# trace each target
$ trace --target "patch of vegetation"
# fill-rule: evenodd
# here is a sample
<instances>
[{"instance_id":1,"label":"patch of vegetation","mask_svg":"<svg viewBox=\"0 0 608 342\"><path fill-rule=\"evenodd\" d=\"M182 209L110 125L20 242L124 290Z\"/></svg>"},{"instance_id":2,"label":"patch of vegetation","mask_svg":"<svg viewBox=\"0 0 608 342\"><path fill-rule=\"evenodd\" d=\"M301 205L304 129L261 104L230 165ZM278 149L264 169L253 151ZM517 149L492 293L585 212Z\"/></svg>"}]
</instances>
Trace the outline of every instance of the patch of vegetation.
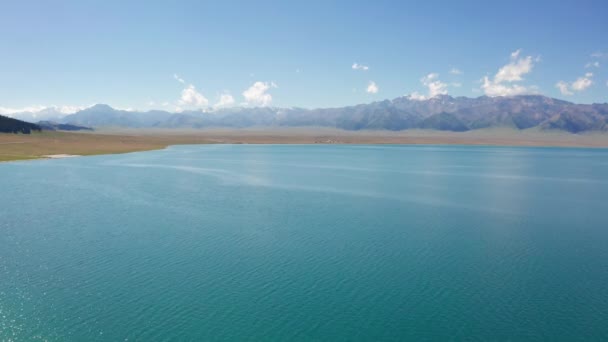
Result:
<instances>
[{"instance_id":1,"label":"patch of vegetation","mask_svg":"<svg viewBox=\"0 0 608 342\"><path fill-rule=\"evenodd\" d=\"M18 133L29 134L33 131L41 131L41 129L38 125L26 122L0 115L0 132L7 133Z\"/></svg>"}]
</instances>

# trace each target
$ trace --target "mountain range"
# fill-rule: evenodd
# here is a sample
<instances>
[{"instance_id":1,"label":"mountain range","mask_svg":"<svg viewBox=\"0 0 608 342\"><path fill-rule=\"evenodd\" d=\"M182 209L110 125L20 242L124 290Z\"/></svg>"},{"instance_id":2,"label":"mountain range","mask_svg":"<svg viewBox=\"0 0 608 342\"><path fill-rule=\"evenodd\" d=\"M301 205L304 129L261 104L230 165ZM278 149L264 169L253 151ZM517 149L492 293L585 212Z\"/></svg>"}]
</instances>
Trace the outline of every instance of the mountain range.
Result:
<instances>
[{"instance_id":1,"label":"mountain range","mask_svg":"<svg viewBox=\"0 0 608 342\"><path fill-rule=\"evenodd\" d=\"M57 123L52 121L40 121L36 124L43 130L52 131L93 131L93 129L89 127L77 126L77 125Z\"/></svg>"},{"instance_id":2,"label":"mountain range","mask_svg":"<svg viewBox=\"0 0 608 342\"><path fill-rule=\"evenodd\" d=\"M348 130L372 129L377 130L401 130L417 128L453 131L464 131L494 127L509 127L522 130L534 127L545 130L561 130L575 133L587 131L608 131L608 103L598 104L578 104L539 95L525 95L509 97L493 97L483 96L474 98L440 95L426 100L419 100L406 96L383 101L344 107L315 109L260 107L253 108L243 107L228 108L211 111L185 111L177 113L157 110L142 112L118 110L101 103L56 120L63 124L91 127L168 128L197 128L220 127L240 128L251 127L302 127L307 126L330 127Z\"/></svg>"}]
</instances>

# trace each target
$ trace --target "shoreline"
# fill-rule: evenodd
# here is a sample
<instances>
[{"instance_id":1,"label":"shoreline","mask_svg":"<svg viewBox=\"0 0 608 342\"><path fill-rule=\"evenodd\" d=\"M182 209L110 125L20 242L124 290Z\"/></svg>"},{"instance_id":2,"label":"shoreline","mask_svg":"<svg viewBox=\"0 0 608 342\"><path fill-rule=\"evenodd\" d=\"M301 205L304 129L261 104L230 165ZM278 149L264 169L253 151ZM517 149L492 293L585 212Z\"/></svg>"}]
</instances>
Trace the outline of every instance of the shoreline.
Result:
<instances>
[{"instance_id":1,"label":"shoreline","mask_svg":"<svg viewBox=\"0 0 608 342\"><path fill-rule=\"evenodd\" d=\"M44 155L40 157L43 159L60 159L77 157L81 157L81 155L63 154L52 154L50 155Z\"/></svg>"},{"instance_id":2,"label":"shoreline","mask_svg":"<svg viewBox=\"0 0 608 342\"><path fill-rule=\"evenodd\" d=\"M173 145L220 144L315 144L324 145L345 144L382 145L386 144L401 145L449 145L474 146L537 147L586 148L608 148L608 133L583 134L579 135L561 132L519 131L508 129L499 129L458 132L416 130L400 131L347 131L323 128L283 128L279 129L204 129L198 130L112 129L104 129L94 132L45 132L28 135L16 134L0 134L0 161L11 161L41 159L56 159L92 155L116 154L163 149Z\"/></svg>"}]
</instances>

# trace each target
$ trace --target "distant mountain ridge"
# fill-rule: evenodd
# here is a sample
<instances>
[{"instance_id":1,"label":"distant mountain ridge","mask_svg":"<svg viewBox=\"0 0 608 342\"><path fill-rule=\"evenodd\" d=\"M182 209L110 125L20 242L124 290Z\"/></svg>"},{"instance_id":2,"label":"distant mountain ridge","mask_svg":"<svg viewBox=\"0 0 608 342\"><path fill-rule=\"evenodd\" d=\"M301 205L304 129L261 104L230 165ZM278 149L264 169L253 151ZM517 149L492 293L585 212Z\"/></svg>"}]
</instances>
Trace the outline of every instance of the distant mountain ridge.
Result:
<instances>
[{"instance_id":1,"label":"distant mountain ridge","mask_svg":"<svg viewBox=\"0 0 608 342\"><path fill-rule=\"evenodd\" d=\"M297 127L310 126L329 127L351 130L373 129L378 130L401 130L419 128L453 131L464 131L494 127L511 127L517 129L526 129L534 127L566 131L574 133L589 131L608 131L608 103L598 104L578 104L539 95L527 95L508 97L493 97L483 96L474 98L440 95L426 100L416 100L406 96L388 100L346 107L313 109L258 107L254 108L236 107L207 112L201 111L186 111L178 113L163 111L134 112L114 109L107 105L97 105L66 116L60 120L61 123L89 127L172 128L198 128L221 127L243 128L248 127Z\"/></svg>"},{"instance_id":2,"label":"distant mountain ridge","mask_svg":"<svg viewBox=\"0 0 608 342\"><path fill-rule=\"evenodd\" d=\"M51 131L61 130L62 131L82 131L84 130L89 131L93 131L93 129L89 127L80 126L69 124L63 124L50 121L39 121L37 124L41 129Z\"/></svg>"}]
</instances>

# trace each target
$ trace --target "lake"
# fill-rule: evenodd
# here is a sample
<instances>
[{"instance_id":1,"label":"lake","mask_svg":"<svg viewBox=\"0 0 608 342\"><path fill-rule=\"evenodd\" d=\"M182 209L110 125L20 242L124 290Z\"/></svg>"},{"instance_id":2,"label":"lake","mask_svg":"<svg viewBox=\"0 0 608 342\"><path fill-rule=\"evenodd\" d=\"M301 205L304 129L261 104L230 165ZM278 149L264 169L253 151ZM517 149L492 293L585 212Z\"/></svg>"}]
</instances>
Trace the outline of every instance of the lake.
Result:
<instances>
[{"instance_id":1,"label":"lake","mask_svg":"<svg viewBox=\"0 0 608 342\"><path fill-rule=\"evenodd\" d=\"M259 145L209 145L201 146L174 146L164 150L117 155L0 163L0 341L50 340L54 341L201 340L303 341L502 340L608 340L608 149L429 146Z\"/></svg>"}]
</instances>

